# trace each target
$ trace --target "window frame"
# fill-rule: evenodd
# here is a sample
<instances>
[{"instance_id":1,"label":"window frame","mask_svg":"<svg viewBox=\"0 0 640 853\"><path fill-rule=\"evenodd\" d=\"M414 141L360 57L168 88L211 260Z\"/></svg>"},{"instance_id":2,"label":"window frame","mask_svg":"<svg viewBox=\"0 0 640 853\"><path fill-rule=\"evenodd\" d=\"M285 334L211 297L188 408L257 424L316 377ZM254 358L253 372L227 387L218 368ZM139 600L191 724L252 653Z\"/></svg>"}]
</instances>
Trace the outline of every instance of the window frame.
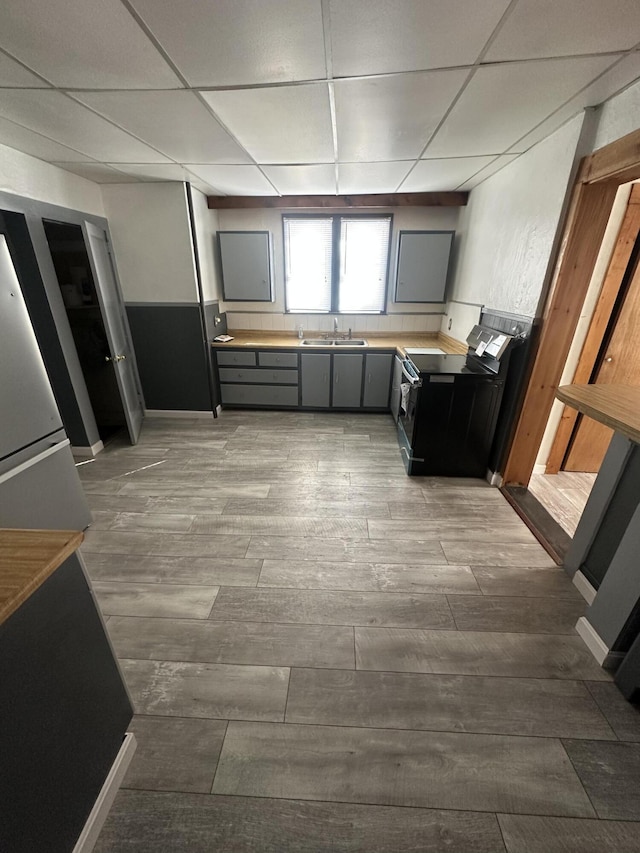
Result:
<instances>
[{"instance_id":1,"label":"window frame","mask_svg":"<svg viewBox=\"0 0 640 853\"><path fill-rule=\"evenodd\" d=\"M283 276L285 313L297 314L340 315L364 314L374 316L380 316L388 314L387 307L388 303L393 241L393 223L394 217L393 213L370 213L362 214L349 211L343 211L339 213L330 212L308 213L283 213L281 217L283 248ZM384 304L382 310L378 311L355 310L343 311L338 310L340 289L340 239L342 220L346 218L369 219L374 220L389 219L389 233L384 288ZM332 219L331 238L331 275L330 292L331 306L328 311L322 311L310 309L290 309L288 302L287 274L286 265L286 230L285 219Z\"/></svg>"}]
</instances>

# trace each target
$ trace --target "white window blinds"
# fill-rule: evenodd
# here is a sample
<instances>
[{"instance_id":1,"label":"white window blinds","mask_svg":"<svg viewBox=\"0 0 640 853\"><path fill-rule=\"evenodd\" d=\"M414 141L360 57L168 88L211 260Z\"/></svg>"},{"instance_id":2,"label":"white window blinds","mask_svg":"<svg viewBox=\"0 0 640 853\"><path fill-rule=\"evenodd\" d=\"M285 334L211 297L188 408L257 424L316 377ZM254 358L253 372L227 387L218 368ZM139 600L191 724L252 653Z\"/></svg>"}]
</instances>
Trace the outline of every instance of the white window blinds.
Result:
<instances>
[{"instance_id":1,"label":"white window blinds","mask_svg":"<svg viewBox=\"0 0 640 853\"><path fill-rule=\"evenodd\" d=\"M386 285L390 227L391 218L358 218L342 217L340 236L340 275L338 293L338 310L343 313L362 312L383 312L385 308Z\"/></svg>"},{"instance_id":2,"label":"white window blinds","mask_svg":"<svg viewBox=\"0 0 640 853\"><path fill-rule=\"evenodd\" d=\"M332 305L332 237L333 221L332 217L322 218L294 218L283 217L284 235L286 292L287 311L330 312Z\"/></svg>"}]
</instances>

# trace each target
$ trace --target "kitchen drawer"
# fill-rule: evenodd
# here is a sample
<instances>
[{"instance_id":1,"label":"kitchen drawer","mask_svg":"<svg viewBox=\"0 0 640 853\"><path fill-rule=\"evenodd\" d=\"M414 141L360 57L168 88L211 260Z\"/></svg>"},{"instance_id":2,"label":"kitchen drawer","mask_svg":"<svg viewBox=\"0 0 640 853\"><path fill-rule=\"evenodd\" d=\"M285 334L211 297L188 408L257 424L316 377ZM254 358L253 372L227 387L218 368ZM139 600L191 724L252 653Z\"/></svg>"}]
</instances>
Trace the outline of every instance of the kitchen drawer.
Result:
<instances>
[{"instance_id":1,"label":"kitchen drawer","mask_svg":"<svg viewBox=\"0 0 640 853\"><path fill-rule=\"evenodd\" d=\"M260 366L275 367L286 367L297 368L298 364L298 354L294 352L292 353L286 352L260 351L258 354L258 362Z\"/></svg>"},{"instance_id":2,"label":"kitchen drawer","mask_svg":"<svg viewBox=\"0 0 640 853\"><path fill-rule=\"evenodd\" d=\"M298 386L235 385L221 385L221 401L223 405L287 406L298 407Z\"/></svg>"},{"instance_id":3,"label":"kitchen drawer","mask_svg":"<svg viewBox=\"0 0 640 853\"><path fill-rule=\"evenodd\" d=\"M232 351L224 351L224 352L217 350L216 353L218 365L237 365L256 366L256 353L253 351L240 351L236 350Z\"/></svg>"},{"instance_id":4,"label":"kitchen drawer","mask_svg":"<svg viewBox=\"0 0 640 853\"><path fill-rule=\"evenodd\" d=\"M298 370L283 369L219 368L220 383L240 382L245 383L276 384L285 384L298 385Z\"/></svg>"}]
</instances>

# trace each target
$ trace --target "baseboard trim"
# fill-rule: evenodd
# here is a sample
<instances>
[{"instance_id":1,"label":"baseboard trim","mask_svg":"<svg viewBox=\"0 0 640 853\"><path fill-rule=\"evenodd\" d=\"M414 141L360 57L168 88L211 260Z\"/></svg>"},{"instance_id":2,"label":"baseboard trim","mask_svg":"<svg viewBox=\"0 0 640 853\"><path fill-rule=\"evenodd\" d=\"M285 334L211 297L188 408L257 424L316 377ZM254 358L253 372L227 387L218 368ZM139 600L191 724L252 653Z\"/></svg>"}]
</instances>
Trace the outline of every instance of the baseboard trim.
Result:
<instances>
[{"instance_id":1,"label":"baseboard trim","mask_svg":"<svg viewBox=\"0 0 640 853\"><path fill-rule=\"evenodd\" d=\"M605 669L616 669L622 661L624 657L624 653L618 652L611 652L605 643L587 619L586 617L580 617L575 627L577 632L598 663Z\"/></svg>"},{"instance_id":2,"label":"baseboard trim","mask_svg":"<svg viewBox=\"0 0 640 853\"><path fill-rule=\"evenodd\" d=\"M544 475L546 472L546 463L536 463L533 470L532 474L540 474Z\"/></svg>"},{"instance_id":3,"label":"baseboard trim","mask_svg":"<svg viewBox=\"0 0 640 853\"><path fill-rule=\"evenodd\" d=\"M212 411L175 410L165 410L145 409L145 417L174 418L180 419L181 418L213 418Z\"/></svg>"},{"instance_id":4,"label":"baseboard trim","mask_svg":"<svg viewBox=\"0 0 640 853\"><path fill-rule=\"evenodd\" d=\"M91 446L71 446L71 451L73 456L79 458L93 458L104 449L104 443L100 440Z\"/></svg>"},{"instance_id":5,"label":"baseboard trim","mask_svg":"<svg viewBox=\"0 0 640 853\"><path fill-rule=\"evenodd\" d=\"M73 853L91 853L131 761L137 745L135 735L131 733L126 733L120 749L81 833L73 849Z\"/></svg>"},{"instance_id":6,"label":"baseboard trim","mask_svg":"<svg viewBox=\"0 0 640 853\"><path fill-rule=\"evenodd\" d=\"M579 570L575 572L572 580L577 589L588 604L591 605L596 597L597 591L587 579L583 573Z\"/></svg>"}]
</instances>

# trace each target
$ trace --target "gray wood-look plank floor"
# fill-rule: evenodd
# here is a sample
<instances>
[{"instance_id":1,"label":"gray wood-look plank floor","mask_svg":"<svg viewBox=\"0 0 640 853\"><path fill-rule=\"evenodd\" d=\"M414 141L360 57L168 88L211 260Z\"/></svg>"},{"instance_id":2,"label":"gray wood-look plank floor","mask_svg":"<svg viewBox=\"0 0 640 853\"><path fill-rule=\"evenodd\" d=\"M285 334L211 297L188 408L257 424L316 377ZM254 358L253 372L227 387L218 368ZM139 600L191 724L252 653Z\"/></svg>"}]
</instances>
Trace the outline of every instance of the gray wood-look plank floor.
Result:
<instances>
[{"instance_id":1,"label":"gray wood-look plank floor","mask_svg":"<svg viewBox=\"0 0 640 853\"><path fill-rule=\"evenodd\" d=\"M81 549L135 705L138 750L95 847L95 853L203 853L223 849L239 853L446 853L588 853L607 850L640 853L639 751L640 713L624 699L573 630L585 606L572 584L534 539L497 490L480 480L406 477L390 416L285 412L224 412L220 419L147 419L137 447L114 441L95 461L78 469L97 520Z\"/></svg>"}]
</instances>

